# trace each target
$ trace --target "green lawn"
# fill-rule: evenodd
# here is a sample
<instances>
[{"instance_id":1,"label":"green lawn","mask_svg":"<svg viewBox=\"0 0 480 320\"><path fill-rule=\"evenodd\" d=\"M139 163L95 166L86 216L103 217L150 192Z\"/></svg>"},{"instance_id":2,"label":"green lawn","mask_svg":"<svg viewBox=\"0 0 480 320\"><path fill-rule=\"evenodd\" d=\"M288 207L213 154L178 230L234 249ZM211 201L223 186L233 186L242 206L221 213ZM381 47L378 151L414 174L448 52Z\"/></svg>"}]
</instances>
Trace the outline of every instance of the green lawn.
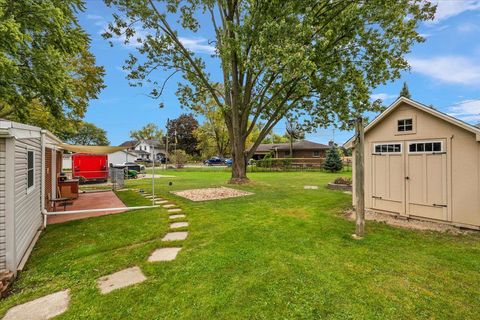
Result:
<instances>
[{"instance_id":1,"label":"green lawn","mask_svg":"<svg viewBox=\"0 0 480 320\"><path fill-rule=\"evenodd\" d=\"M189 221L189 238L181 244L184 248L174 262L152 264L145 261L153 249L165 245L159 240L168 230L168 218L165 209L142 210L49 226L40 239L25 270L17 281L12 295L0 303L0 314L4 314L9 307L61 289L71 288L72 296L71 307L58 319L211 319L215 318L232 319L313 319L478 319L480 307L480 234L454 235L397 229L378 223L368 222L367 237L362 241L352 240L350 236L354 229L354 223L343 219L342 211L351 205L350 194L325 189L324 185L339 175L315 172L309 173L251 173L252 184L238 187L253 192L251 196L211 202L194 203L170 194L172 190L225 185L229 173L222 171L203 171L197 172L167 171L177 177L157 179L156 188L162 197L173 200L183 208ZM134 265L139 265L149 280L138 285L115 291L107 295L100 295L96 287L97 278ZM144 205L146 201L132 191L118 193L128 205ZM151 190L151 180L128 181L128 186ZM320 185L320 190L303 190L303 185Z\"/></svg>"}]
</instances>

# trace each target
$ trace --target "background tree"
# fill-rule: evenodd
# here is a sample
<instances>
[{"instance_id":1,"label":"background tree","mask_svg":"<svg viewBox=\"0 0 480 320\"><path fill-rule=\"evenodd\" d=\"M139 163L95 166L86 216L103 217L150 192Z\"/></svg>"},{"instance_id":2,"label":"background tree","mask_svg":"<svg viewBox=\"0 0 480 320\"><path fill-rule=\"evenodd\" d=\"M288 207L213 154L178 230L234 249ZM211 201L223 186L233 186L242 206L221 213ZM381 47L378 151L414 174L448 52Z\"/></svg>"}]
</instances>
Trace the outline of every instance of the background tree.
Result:
<instances>
[{"instance_id":1,"label":"background tree","mask_svg":"<svg viewBox=\"0 0 480 320\"><path fill-rule=\"evenodd\" d=\"M69 127L62 125L72 120L79 120L84 117L89 100L97 97L100 90L104 87L103 82L104 68L96 65L94 56L89 52L90 38L78 23L77 12L86 9L82 0L19 0L17 1L0 1L0 117L37 125L47 118L51 121L50 129L57 134L63 134L62 130ZM38 112L39 108L43 109L44 116L40 118Z\"/></svg>"},{"instance_id":2,"label":"background tree","mask_svg":"<svg viewBox=\"0 0 480 320\"><path fill-rule=\"evenodd\" d=\"M157 140L161 143L162 143L164 138L164 134L163 130L153 123L149 123L145 125L145 126L138 130L134 130L130 131L130 137L138 141L145 139Z\"/></svg>"},{"instance_id":3,"label":"background tree","mask_svg":"<svg viewBox=\"0 0 480 320\"><path fill-rule=\"evenodd\" d=\"M108 38L115 35L124 37L125 42L133 41L141 43L138 49L143 58L131 55L124 66L130 71L129 78L134 85L150 81L154 86L150 93L155 99L160 96L165 83L158 83L156 70L182 73L185 82L179 84L177 94L183 106L190 107L212 98L222 111L232 146L232 183L247 182L246 171L247 161L274 126L287 115L305 115L307 126L317 127L336 122L343 128L347 127L351 118L366 111L378 110L379 102L371 104L369 100L371 89L399 77L401 71L408 68L408 63L404 57L414 43L424 40L415 29L419 22L433 18L435 7L429 1L405 0L390 1L298 0L294 1L276 0L265 1L233 0L136 1L122 0L105 0L108 5L116 5L123 14L116 14L104 36ZM215 58L222 75L221 91L206 69L206 62L183 44L179 34L199 31L214 30ZM246 149L247 138L260 121L264 122L260 133L250 149ZM149 34L142 39L135 33L137 27Z\"/></svg>"},{"instance_id":4,"label":"background tree","mask_svg":"<svg viewBox=\"0 0 480 320\"><path fill-rule=\"evenodd\" d=\"M197 150L197 146L198 142L195 136L194 132L198 129L199 125L193 114L182 114L177 118L169 121L167 125L167 134L170 142L171 148L174 148L184 150L188 155L195 156L199 156L199 151Z\"/></svg>"},{"instance_id":5,"label":"background tree","mask_svg":"<svg viewBox=\"0 0 480 320\"><path fill-rule=\"evenodd\" d=\"M86 122L81 122L78 127L77 131L67 140L70 143L80 145L90 145L105 146L110 144L105 130L100 128L96 126L92 123Z\"/></svg>"},{"instance_id":6,"label":"background tree","mask_svg":"<svg viewBox=\"0 0 480 320\"><path fill-rule=\"evenodd\" d=\"M327 150L325 161L323 164L323 168L328 171L333 172L337 172L343 169L343 163L337 148L336 146L332 146L331 148Z\"/></svg>"},{"instance_id":7,"label":"background tree","mask_svg":"<svg viewBox=\"0 0 480 320\"><path fill-rule=\"evenodd\" d=\"M304 138L305 136L304 132L302 128L297 122L291 121L287 121L286 124L286 135L288 136L290 147L290 157L293 157L293 142Z\"/></svg>"},{"instance_id":8,"label":"background tree","mask_svg":"<svg viewBox=\"0 0 480 320\"><path fill-rule=\"evenodd\" d=\"M205 122L193 132L198 142L198 150L201 151L203 156L209 157L215 155L223 158L231 154L231 147L228 135L228 130L225 123L221 109L218 106L212 99L208 99L205 104L201 104L193 107L192 109L199 115L203 116ZM212 149L215 151L212 153Z\"/></svg>"},{"instance_id":9,"label":"background tree","mask_svg":"<svg viewBox=\"0 0 480 320\"><path fill-rule=\"evenodd\" d=\"M411 99L411 97L408 86L406 82L404 82L402 88L400 92L399 97L405 97Z\"/></svg>"}]
</instances>

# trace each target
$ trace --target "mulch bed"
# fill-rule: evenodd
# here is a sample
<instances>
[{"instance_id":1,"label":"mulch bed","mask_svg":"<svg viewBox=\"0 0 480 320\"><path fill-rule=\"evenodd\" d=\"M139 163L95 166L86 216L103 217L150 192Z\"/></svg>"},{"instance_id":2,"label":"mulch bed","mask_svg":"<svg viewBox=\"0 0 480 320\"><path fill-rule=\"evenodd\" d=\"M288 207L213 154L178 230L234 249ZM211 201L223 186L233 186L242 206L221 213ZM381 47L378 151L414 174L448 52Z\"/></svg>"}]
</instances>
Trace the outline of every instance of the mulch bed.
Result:
<instances>
[{"instance_id":1,"label":"mulch bed","mask_svg":"<svg viewBox=\"0 0 480 320\"><path fill-rule=\"evenodd\" d=\"M192 201L202 201L215 200L252 195L253 193L241 190L223 187L219 187L217 188L210 188L194 189L172 192L174 194L183 197Z\"/></svg>"}]
</instances>

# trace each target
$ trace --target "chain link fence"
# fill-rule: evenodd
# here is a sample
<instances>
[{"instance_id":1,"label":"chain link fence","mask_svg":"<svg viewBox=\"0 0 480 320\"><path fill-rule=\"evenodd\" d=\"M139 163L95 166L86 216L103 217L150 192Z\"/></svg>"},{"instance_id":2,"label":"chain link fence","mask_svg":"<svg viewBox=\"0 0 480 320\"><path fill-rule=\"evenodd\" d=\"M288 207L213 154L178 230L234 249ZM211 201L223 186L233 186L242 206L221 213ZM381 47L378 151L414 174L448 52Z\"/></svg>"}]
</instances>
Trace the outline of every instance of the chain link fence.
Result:
<instances>
[{"instance_id":1,"label":"chain link fence","mask_svg":"<svg viewBox=\"0 0 480 320\"><path fill-rule=\"evenodd\" d=\"M118 168L110 167L109 175L113 190L121 189L124 188L125 170L122 168Z\"/></svg>"}]
</instances>

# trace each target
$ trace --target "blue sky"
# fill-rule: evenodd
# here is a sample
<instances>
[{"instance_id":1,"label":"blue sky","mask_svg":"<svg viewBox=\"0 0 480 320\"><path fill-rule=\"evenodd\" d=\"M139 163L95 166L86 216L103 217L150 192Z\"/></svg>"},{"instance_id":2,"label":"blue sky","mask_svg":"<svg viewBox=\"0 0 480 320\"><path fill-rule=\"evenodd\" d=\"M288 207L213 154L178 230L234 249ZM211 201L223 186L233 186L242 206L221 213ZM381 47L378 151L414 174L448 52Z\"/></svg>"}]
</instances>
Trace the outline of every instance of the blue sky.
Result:
<instances>
[{"instance_id":1,"label":"blue sky","mask_svg":"<svg viewBox=\"0 0 480 320\"><path fill-rule=\"evenodd\" d=\"M394 101L405 80L408 84L412 98L425 104L432 104L438 109L473 124L480 122L480 0L442 0L434 2L439 4L435 20L421 25L418 31L426 37L426 42L414 46L411 53L407 57L412 68L409 72L404 72L401 79L374 90L372 99L380 98L387 105ZM166 106L162 109L158 108L159 101L147 97L148 88L135 88L128 85L122 65L129 53L135 53L135 46L126 45L119 39L115 40L113 48L100 35L111 18L112 11L104 6L103 1L87 0L87 10L80 14L80 22L92 38L91 50L97 58L97 63L104 66L106 70L105 83L108 87L103 90L98 99L91 101L85 120L94 123L107 131L109 139L114 146L128 139L130 130L137 129L152 121L163 128L167 118L174 118L188 110L182 109L175 95L176 85L179 78L174 78L168 83L160 100ZM180 34L185 45L208 60L207 68L214 78L220 79L221 74L214 61L209 58L212 48L209 44L210 32L203 30L197 34ZM352 136L350 132L334 131L330 129L320 129L306 137L310 140L325 143L331 139L334 133L336 143L342 143ZM274 129L276 133L283 134L285 130L283 121ZM168 73L158 73L159 80L167 78Z\"/></svg>"}]
</instances>

